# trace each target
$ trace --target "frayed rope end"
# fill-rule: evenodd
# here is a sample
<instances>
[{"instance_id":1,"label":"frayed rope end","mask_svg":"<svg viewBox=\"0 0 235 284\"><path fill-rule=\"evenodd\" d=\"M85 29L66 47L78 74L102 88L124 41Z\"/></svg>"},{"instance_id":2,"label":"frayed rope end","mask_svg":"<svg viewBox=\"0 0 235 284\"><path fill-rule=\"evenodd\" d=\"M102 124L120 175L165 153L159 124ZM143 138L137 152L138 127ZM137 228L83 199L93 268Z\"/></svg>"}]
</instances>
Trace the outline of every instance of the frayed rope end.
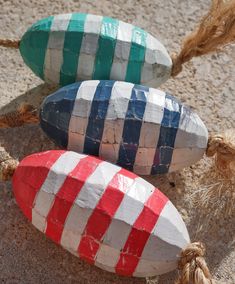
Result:
<instances>
[{"instance_id":1,"label":"frayed rope end","mask_svg":"<svg viewBox=\"0 0 235 284\"><path fill-rule=\"evenodd\" d=\"M206 15L202 18L200 23L198 27L190 34L184 40L182 45L181 50L178 55L174 54L172 55L172 59L173 65L171 74L173 77L178 75L182 70L183 64L189 61L194 57L200 56L214 52L220 51L223 47L235 41L235 0L212 0L212 3L210 9Z\"/></svg>"},{"instance_id":2,"label":"frayed rope end","mask_svg":"<svg viewBox=\"0 0 235 284\"><path fill-rule=\"evenodd\" d=\"M175 283L176 284L215 284L214 280L213 280L206 263L204 258L203 257L205 253L205 249L204 245L200 242L193 242L195 243L190 243L181 253L180 258L178 264L179 276Z\"/></svg>"}]
</instances>

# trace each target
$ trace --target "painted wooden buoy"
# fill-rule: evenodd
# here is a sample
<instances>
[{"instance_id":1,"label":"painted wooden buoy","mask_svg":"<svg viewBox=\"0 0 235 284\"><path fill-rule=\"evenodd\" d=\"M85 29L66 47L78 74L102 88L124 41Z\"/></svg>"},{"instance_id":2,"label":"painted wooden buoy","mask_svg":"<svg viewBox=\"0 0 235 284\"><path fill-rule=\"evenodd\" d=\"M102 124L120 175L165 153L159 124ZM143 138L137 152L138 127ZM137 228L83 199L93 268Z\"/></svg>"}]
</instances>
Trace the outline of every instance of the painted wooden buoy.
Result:
<instances>
[{"instance_id":1,"label":"painted wooden buoy","mask_svg":"<svg viewBox=\"0 0 235 284\"><path fill-rule=\"evenodd\" d=\"M15 171L13 178L13 187L16 201L26 217L31 221L34 226L63 247L77 256L105 270L122 275L142 277L162 274L175 269L181 252L190 242L186 227L178 211L163 193L146 181L134 174L120 167L94 157L69 151L55 150L30 155L21 161Z\"/></svg>"},{"instance_id":2,"label":"painted wooden buoy","mask_svg":"<svg viewBox=\"0 0 235 284\"><path fill-rule=\"evenodd\" d=\"M47 82L63 85L69 84L79 80L100 79L112 79L158 86L170 77L172 65L172 61L165 47L155 38L145 31L130 24L115 19L89 14L71 13L48 17L41 20L32 25L23 36L19 46L21 54L25 62L32 70L39 77Z\"/></svg>"},{"instance_id":3,"label":"painted wooden buoy","mask_svg":"<svg viewBox=\"0 0 235 284\"><path fill-rule=\"evenodd\" d=\"M45 133L59 145L70 150L97 156L139 174L146 175L160 174L175 171L191 165L201 159L207 147L208 131L198 115L167 93L159 90L126 82L93 80L80 83L75 83L60 89L53 94L45 98L41 108L40 119L41 126Z\"/></svg>"}]
</instances>

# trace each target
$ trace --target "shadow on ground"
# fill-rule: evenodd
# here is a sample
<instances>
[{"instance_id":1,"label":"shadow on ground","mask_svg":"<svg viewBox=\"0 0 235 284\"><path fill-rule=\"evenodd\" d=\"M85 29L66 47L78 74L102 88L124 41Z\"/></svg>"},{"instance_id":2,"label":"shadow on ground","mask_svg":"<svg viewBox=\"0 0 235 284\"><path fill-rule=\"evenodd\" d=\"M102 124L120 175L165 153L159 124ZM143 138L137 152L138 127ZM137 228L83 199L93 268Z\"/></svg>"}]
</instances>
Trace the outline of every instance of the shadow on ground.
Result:
<instances>
[{"instance_id":1,"label":"shadow on ground","mask_svg":"<svg viewBox=\"0 0 235 284\"><path fill-rule=\"evenodd\" d=\"M29 90L25 93L21 95L20 95L5 105L0 109L0 115L9 112L13 111L21 105L26 103L29 104L33 105L34 107L39 108L44 98L55 91L58 87L57 87L43 83L39 85L34 88Z\"/></svg>"}]
</instances>

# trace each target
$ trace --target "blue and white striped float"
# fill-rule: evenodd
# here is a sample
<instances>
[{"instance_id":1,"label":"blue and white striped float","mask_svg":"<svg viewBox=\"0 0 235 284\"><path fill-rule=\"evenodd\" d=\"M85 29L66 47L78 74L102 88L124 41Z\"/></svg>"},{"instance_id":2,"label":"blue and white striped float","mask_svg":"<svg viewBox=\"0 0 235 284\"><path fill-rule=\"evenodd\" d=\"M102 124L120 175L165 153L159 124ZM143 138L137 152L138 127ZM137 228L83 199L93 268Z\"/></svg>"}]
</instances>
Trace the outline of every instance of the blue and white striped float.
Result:
<instances>
[{"instance_id":1,"label":"blue and white striped float","mask_svg":"<svg viewBox=\"0 0 235 284\"><path fill-rule=\"evenodd\" d=\"M20 52L25 62L32 70L39 77L47 82L62 85L66 85L80 80L99 79L105 80L112 79L144 84L157 87L171 76L172 61L165 47L155 38L145 31L132 25L112 18L99 16L88 14L72 13L48 17L39 21L32 25L23 36L20 42Z\"/></svg>"},{"instance_id":2,"label":"blue and white striped float","mask_svg":"<svg viewBox=\"0 0 235 284\"><path fill-rule=\"evenodd\" d=\"M165 92L155 89L130 83L115 81L102 81L95 80L76 83L62 88L45 99L42 105L40 116L41 126L45 133L59 145L70 150L97 156L142 175L161 174L178 170L190 165L201 159L207 146L208 134L207 129L197 114L182 104L172 96Z\"/></svg>"}]
</instances>

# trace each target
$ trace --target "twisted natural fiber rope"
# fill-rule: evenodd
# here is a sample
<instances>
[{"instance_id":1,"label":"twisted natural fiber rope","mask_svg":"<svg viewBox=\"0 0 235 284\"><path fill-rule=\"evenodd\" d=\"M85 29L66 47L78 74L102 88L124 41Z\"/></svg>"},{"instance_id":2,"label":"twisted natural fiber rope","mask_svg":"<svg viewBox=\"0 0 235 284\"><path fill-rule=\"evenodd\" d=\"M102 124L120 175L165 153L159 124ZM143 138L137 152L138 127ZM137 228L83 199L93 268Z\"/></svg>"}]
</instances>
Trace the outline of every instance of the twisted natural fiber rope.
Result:
<instances>
[{"instance_id":1,"label":"twisted natural fiber rope","mask_svg":"<svg viewBox=\"0 0 235 284\"><path fill-rule=\"evenodd\" d=\"M173 65L172 70L172 76L175 76L182 71L182 65L190 60L195 57L207 54L213 52L218 51L224 46L235 41L235 0L212 0L211 8L207 14L202 19L197 29L193 31L190 35L186 37L182 45L180 53L178 55L174 54L172 56Z\"/></svg>"},{"instance_id":2,"label":"twisted natural fiber rope","mask_svg":"<svg viewBox=\"0 0 235 284\"><path fill-rule=\"evenodd\" d=\"M208 141L208 145L206 153L208 157L215 156L215 160L217 169L225 174L225 175L230 176L234 176L235 174L235 129L230 129L221 134L217 134L210 137Z\"/></svg>"},{"instance_id":3,"label":"twisted natural fiber rope","mask_svg":"<svg viewBox=\"0 0 235 284\"><path fill-rule=\"evenodd\" d=\"M39 118L36 110L33 106L28 104L24 104L15 111L8 113L4 115L0 116L0 128L18 127L28 123L37 123L39 122Z\"/></svg>"},{"instance_id":4,"label":"twisted natural fiber rope","mask_svg":"<svg viewBox=\"0 0 235 284\"><path fill-rule=\"evenodd\" d=\"M178 263L178 267L180 276L179 277L176 282L176 284L212 284L216 283L213 280L206 263L203 257L205 253L205 248L203 244L199 242L195 242L190 244L181 252L180 259Z\"/></svg>"},{"instance_id":5,"label":"twisted natural fiber rope","mask_svg":"<svg viewBox=\"0 0 235 284\"><path fill-rule=\"evenodd\" d=\"M5 150L3 147L0 147L0 181L5 181L9 180L12 176L18 164L18 162L11 157Z\"/></svg>"},{"instance_id":6,"label":"twisted natural fiber rope","mask_svg":"<svg viewBox=\"0 0 235 284\"><path fill-rule=\"evenodd\" d=\"M3 39L2 39L0 39L0 46L11 48L19 48L20 42L20 40Z\"/></svg>"}]
</instances>

